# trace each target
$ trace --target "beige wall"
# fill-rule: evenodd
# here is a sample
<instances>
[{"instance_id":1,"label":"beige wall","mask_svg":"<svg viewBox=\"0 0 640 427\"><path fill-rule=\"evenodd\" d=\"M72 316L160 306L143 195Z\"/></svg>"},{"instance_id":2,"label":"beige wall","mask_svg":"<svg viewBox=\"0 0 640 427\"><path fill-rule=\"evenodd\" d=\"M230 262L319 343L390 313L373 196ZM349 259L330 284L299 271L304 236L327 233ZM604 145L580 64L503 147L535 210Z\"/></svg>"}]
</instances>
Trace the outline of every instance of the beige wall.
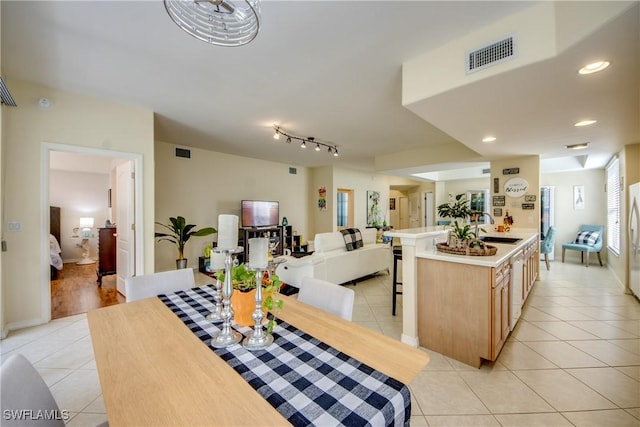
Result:
<instances>
[{"instance_id":1,"label":"beige wall","mask_svg":"<svg viewBox=\"0 0 640 427\"><path fill-rule=\"evenodd\" d=\"M143 197L145 270L153 270L153 169L153 115L150 110L119 104L30 84L19 80L8 80L8 84L19 107L5 110L3 123L5 154L3 172L7 177L4 192L6 221L21 221L22 232L5 233L8 249L5 255L3 290L5 294L3 309L7 326L11 329L46 322L51 314L43 312L43 307L48 307L49 264L43 256L43 246L48 242L47 235L41 232L48 223L48 209L43 209L42 202L43 192L42 183L47 181L43 175L43 143L53 143L129 153L140 153L143 157L143 174L144 182ZM35 104L40 97L48 97L53 103L52 107L45 111Z\"/></svg>"},{"instance_id":2,"label":"beige wall","mask_svg":"<svg viewBox=\"0 0 640 427\"><path fill-rule=\"evenodd\" d=\"M605 240L606 236L607 211L606 204L606 195L604 188L606 181L606 174L604 169L590 169L592 170L543 174L541 178L541 185L555 187L554 214L554 223L557 230L555 244L555 262L561 262L562 244L574 240L580 224L601 225L605 226ZM585 189L585 208L581 210L575 210L573 204L573 189L574 185L583 185ZM580 262L580 253L576 251L566 251L566 262ZM602 253L603 263L607 258L607 251L603 249Z\"/></svg>"},{"instance_id":3,"label":"beige wall","mask_svg":"<svg viewBox=\"0 0 640 427\"><path fill-rule=\"evenodd\" d=\"M197 229L207 226L218 228L218 214L229 214L240 215L241 199L260 200L279 200L280 221L286 215L289 224L306 240L309 228L310 207L306 202L310 179L308 168L297 167L297 174L289 174L289 165L285 164L237 156L206 150L191 148L191 159L175 157L175 145L156 140L155 148L156 169L155 220L167 224L169 217L184 216L189 223L196 224ZM176 246L168 242L157 242L155 254L155 271L175 270ZM192 237L187 243L185 253L190 267L198 267L198 257L202 255L203 249L207 242L215 240L216 236Z\"/></svg>"},{"instance_id":4,"label":"beige wall","mask_svg":"<svg viewBox=\"0 0 640 427\"><path fill-rule=\"evenodd\" d=\"M517 198L505 197L505 205L503 208L503 218L496 217L494 221L498 224L502 223L507 209L514 220L513 228L532 228L539 229L540 225L540 163L539 156L523 156L507 159L493 160L491 163L490 193L491 197L496 195L505 196L504 186L505 182L512 178L517 177L522 178L528 182L528 190L527 195L536 195L535 210L523 210L521 206L524 201L524 196ZM512 175L503 175L502 170L508 168L519 168L519 173ZM499 192L493 192L493 178L499 178ZM491 215L493 215L494 205L490 204Z\"/></svg>"}]
</instances>

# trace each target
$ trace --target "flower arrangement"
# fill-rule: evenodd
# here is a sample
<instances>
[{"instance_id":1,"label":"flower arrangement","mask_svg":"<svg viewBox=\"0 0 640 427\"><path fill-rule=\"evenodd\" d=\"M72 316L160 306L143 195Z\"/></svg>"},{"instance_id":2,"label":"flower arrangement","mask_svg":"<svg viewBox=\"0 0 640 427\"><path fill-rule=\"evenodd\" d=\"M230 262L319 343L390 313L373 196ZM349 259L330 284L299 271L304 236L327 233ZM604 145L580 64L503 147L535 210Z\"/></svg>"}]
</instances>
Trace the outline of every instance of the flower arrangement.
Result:
<instances>
[{"instance_id":1,"label":"flower arrangement","mask_svg":"<svg viewBox=\"0 0 640 427\"><path fill-rule=\"evenodd\" d=\"M471 225L463 222L458 223L459 219L464 221L468 218L475 220L477 216L482 213L470 209L469 204L464 194L457 194L452 202L442 204L437 207L439 217L447 217L453 219L452 230L452 234L460 245L479 245L477 233L473 230ZM486 232L483 228L479 230Z\"/></svg>"}]
</instances>

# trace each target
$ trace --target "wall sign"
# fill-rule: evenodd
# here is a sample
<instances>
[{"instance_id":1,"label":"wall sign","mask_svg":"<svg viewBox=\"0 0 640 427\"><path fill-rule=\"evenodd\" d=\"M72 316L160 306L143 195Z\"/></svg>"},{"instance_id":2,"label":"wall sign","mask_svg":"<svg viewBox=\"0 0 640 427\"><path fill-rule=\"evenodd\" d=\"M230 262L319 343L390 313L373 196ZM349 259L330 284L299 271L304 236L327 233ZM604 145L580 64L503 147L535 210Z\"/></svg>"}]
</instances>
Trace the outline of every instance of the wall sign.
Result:
<instances>
[{"instance_id":1,"label":"wall sign","mask_svg":"<svg viewBox=\"0 0 640 427\"><path fill-rule=\"evenodd\" d=\"M525 195L525 202L535 202L536 200L536 195Z\"/></svg>"},{"instance_id":2,"label":"wall sign","mask_svg":"<svg viewBox=\"0 0 640 427\"><path fill-rule=\"evenodd\" d=\"M492 196L492 205L495 206L505 206L506 202L505 200L505 196Z\"/></svg>"},{"instance_id":3,"label":"wall sign","mask_svg":"<svg viewBox=\"0 0 640 427\"><path fill-rule=\"evenodd\" d=\"M523 203L522 205L522 209L525 210L534 210L535 204L536 203Z\"/></svg>"},{"instance_id":4,"label":"wall sign","mask_svg":"<svg viewBox=\"0 0 640 427\"><path fill-rule=\"evenodd\" d=\"M502 213L502 208L495 208L494 207L493 212L494 217L498 217L502 216L503 212Z\"/></svg>"},{"instance_id":5,"label":"wall sign","mask_svg":"<svg viewBox=\"0 0 640 427\"><path fill-rule=\"evenodd\" d=\"M507 168L502 170L503 175L506 175L519 174L519 168Z\"/></svg>"},{"instance_id":6,"label":"wall sign","mask_svg":"<svg viewBox=\"0 0 640 427\"><path fill-rule=\"evenodd\" d=\"M504 186L504 190L506 195L510 197L514 197L514 198L523 196L527 193L529 184L525 179L521 178L512 178L507 180Z\"/></svg>"},{"instance_id":7,"label":"wall sign","mask_svg":"<svg viewBox=\"0 0 640 427\"><path fill-rule=\"evenodd\" d=\"M499 187L499 178L494 178L493 182L493 186L494 192L495 194L499 193L500 188Z\"/></svg>"}]
</instances>

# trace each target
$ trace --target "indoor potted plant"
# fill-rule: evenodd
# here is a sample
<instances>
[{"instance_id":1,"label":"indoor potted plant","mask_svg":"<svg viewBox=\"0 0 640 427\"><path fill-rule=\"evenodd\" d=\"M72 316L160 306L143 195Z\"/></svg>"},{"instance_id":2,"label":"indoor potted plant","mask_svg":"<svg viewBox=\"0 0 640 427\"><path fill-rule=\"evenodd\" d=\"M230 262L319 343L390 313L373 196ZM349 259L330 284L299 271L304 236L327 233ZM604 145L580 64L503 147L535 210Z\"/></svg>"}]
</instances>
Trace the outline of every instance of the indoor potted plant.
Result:
<instances>
[{"instance_id":1,"label":"indoor potted plant","mask_svg":"<svg viewBox=\"0 0 640 427\"><path fill-rule=\"evenodd\" d=\"M243 326L254 326L254 320L252 316L255 309L256 275L255 271L248 271L243 263L239 265L232 267L231 274L232 280L232 284L234 291L231 297L231 303L234 313L234 320L236 324ZM263 286L263 310L266 320L266 312L270 311L273 316L268 322L267 327L267 333L271 333L277 322L276 320L278 311L282 308L284 301L276 298L282 283L277 275L272 274L263 276L261 285ZM224 271L219 278L220 282L224 282Z\"/></svg>"},{"instance_id":2,"label":"indoor potted plant","mask_svg":"<svg viewBox=\"0 0 640 427\"><path fill-rule=\"evenodd\" d=\"M472 242L477 241L477 232L473 231L471 225L465 223L465 219L482 214L470 209L469 204L464 194L457 194L453 202L441 204L436 208L440 217L453 219L452 230L449 240L449 246L457 248L467 248ZM460 224L457 220L461 220Z\"/></svg>"},{"instance_id":3,"label":"indoor potted plant","mask_svg":"<svg viewBox=\"0 0 640 427\"><path fill-rule=\"evenodd\" d=\"M175 244L178 250L178 258L176 262L177 269L186 268L187 264L187 260L184 256L184 250L186 242L193 236L204 236L216 233L216 229L212 227L206 227L199 230L195 230L195 224L187 224L185 218L181 216L169 217L170 224L156 223L169 231L171 233L155 232L155 237L160 241L166 240Z\"/></svg>"}]
</instances>

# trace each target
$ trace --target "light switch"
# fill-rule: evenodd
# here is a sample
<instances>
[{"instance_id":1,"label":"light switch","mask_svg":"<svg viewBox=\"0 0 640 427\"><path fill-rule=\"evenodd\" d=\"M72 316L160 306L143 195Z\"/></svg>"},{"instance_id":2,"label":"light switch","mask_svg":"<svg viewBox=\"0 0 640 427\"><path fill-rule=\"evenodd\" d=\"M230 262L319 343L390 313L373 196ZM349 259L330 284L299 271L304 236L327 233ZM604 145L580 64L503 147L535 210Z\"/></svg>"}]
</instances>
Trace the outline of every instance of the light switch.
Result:
<instances>
[{"instance_id":1,"label":"light switch","mask_svg":"<svg viewBox=\"0 0 640 427\"><path fill-rule=\"evenodd\" d=\"M7 224L7 230L10 231L15 232L19 232L22 230L22 226L21 222L13 221L9 221Z\"/></svg>"}]
</instances>

